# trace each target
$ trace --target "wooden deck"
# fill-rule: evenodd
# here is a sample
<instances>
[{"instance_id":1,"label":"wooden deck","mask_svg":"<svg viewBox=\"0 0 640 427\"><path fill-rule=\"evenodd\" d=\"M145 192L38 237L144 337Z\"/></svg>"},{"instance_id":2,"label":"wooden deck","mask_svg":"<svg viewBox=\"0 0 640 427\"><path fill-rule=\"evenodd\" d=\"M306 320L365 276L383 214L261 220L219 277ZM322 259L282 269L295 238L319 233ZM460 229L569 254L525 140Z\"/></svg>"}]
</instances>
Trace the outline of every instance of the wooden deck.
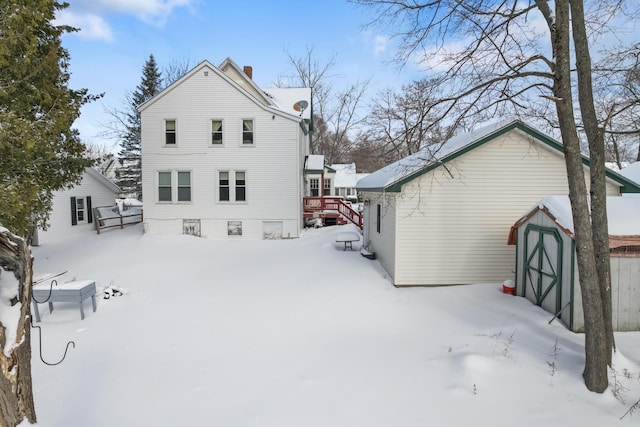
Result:
<instances>
[{"instance_id":1,"label":"wooden deck","mask_svg":"<svg viewBox=\"0 0 640 427\"><path fill-rule=\"evenodd\" d=\"M363 228L363 221L362 214L354 209L348 204L338 197L303 197L303 212L304 218L317 218L321 219L324 225L344 224L353 223L361 229Z\"/></svg>"}]
</instances>

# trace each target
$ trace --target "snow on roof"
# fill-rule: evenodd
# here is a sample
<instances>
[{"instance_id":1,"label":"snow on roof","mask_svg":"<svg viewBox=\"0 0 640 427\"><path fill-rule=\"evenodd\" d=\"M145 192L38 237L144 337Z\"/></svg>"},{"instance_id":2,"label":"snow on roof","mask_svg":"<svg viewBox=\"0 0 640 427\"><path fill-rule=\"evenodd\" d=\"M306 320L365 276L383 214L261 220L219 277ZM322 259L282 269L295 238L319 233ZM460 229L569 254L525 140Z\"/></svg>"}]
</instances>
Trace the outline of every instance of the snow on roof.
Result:
<instances>
[{"instance_id":1,"label":"snow on roof","mask_svg":"<svg viewBox=\"0 0 640 427\"><path fill-rule=\"evenodd\" d=\"M376 189L386 187L422 169L439 161L443 158L456 152L492 133L515 122L517 120L504 120L477 129L471 132L462 134L455 136L444 142L425 147L419 152L404 158L381 169L358 181L357 187L363 189Z\"/></svg>"},{"instance_id":2,"label":"snow on roof","mask_svg":"<svg viewBox=\"0 0 640 427\"><path fill-rule=\"evenodd\" d=\"M307 159L307 163L306 168L308 170L323 170L324 168L324 155L309 155Z\"/></svg>"},{"instance_id":3,"label":"snow on roof","mask_svg":"<svg viewBox=\"0 0 640 427\"><path fill-rule=\"evenodd\" d=\"M344 188L355 188L356 184L357 184L356 167L355 163L351 163L347 164L332 164L330 167L336 171L334 182L335 187Z\"/></svg>"},{"instance_id":4,"label":"snow on roof","mask_svg":"<svg viewBox=\"0 0 640 427\"><path fill-rule=\"evenodd\" d=\"M311 119L311 88L269 88L263 90L272 100L281 111L306 119ZM300 101L306 101L308 105L303 111L296 110L294 105Z\"/></svg>"},{"instance_id":5,"label":"snow on roof","mask_svg":"<svg viewBox=\"0 0 640 427\"><path fill-rule=\"evenodd\" d=\"M640 161L638 161L620 170L619 174L639 184L640 184Z\"/></svg>"},{"instance_id":6,"label":"snow on roof","mask_svg":"<svg viewBox=\"0 0 640 427\"><path fill-rule=\"evenodd\" d=\"M632 198L615 196L611 196L607 198L607 213L608 219L609 235L614 236L640 236L640 222L637 215L640 211L640 198ZM572 215L570 202L568 196L547 196L539 201L536 206L528 211L527 216L536 209L545 209L555 218L555 222L572 233L574 232Z\"/></svg>"}]
</instances>

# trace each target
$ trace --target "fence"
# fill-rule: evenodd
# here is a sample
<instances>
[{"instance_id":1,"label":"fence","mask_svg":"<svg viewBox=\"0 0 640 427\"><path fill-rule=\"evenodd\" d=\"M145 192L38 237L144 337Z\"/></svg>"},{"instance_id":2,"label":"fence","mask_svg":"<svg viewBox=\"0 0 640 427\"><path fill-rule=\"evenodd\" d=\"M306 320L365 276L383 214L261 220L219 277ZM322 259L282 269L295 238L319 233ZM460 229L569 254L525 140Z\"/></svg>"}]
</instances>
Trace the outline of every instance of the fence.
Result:
<instances>
[{"instance_id":1,"label":"fence","mask_svg":"<svg viewBox=\"0 0 640 427\"><path fill-rule=\"evenodd\" d=\"M117 206L110 206L106 207L97 207L93 209L94 213L94 221L97 234L100 234L101 230L117 227L122 229L126 225L131 225L143 222L143 211L139 208L132 208L128 210L132 212L131 213L123 215Z\"/></svg>"}]
</instances>

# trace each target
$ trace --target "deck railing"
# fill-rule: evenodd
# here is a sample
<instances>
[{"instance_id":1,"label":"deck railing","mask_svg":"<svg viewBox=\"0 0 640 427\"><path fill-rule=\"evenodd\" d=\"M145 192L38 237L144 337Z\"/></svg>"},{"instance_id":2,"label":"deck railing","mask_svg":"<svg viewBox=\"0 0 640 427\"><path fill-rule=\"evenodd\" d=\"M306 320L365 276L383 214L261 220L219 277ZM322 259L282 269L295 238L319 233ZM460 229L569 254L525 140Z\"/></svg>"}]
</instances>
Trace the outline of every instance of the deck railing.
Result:
<instances>
[{"instance_id":1,"label":"deck railing","mask_svg":"<svg viewBox=\"0 0 640 427\"><path fill-rule=\"evenodd\" d=\"M339 197L303 197L303 210L306 212L316 212L325 213L336 212L349 221L361 228L363 227L363 223L362 214L354 209L353 209L351 205L346 203Z\"/></svg>"}]
</instances>

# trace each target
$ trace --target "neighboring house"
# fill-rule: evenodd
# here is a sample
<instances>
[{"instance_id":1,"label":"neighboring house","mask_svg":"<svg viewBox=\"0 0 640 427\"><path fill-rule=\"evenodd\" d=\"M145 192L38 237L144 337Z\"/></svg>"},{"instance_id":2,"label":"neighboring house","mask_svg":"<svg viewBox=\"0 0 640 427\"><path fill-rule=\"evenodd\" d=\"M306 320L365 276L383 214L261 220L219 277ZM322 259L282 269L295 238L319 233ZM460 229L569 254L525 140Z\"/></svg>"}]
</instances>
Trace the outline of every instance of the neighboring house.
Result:
<instances>
[{"instance_id":1,"label":"neighboring house","mask_svg":"<svg viewBox=\"0 0 640 427\"><path fill-rule=\"evenodd\" d=\"M93 168L85 168L81 183L69 189L53 192L53 205L47 230L37 229L32 239L32 245L36 246L52 242L82 233L95 232L93 207L114 206L116 195L121 191L119 187Z\"/></svg>"},{"instance_id":2,"label":"neighboring house","mask_svg":"<svg viewBox=\"0 0 640 427\"><path fill-rule=\"evenodd\" d=\"M358 196L356 186L358 180L369 174L360 174L356 173L356 163L350 163L348 164L334 164L330 165L331 169L335 170L335 181L334 186L335 190L334 195L352 201L358 201Z\"/></svg>"},{"instance_id":3,"label":"neighboring house","mask_svg":"<svg viewBox=\"0 0 640 427\"><path fill-rule=\"evenodd\" d=\"M305 190L304 195L312 197L327 196L332 196L335 190L335 186L336 170L325 164L324 155L309 155L306 160L304 173L305 175Z\"/></svg>"},{"instance_id":4,"label":"neighboring house","mask_svg":"<svg viewBox=\"0 0 640 427\"><path fill-rule=\"evenodd\" d=\"M513 246L507 246L506 236L514 220L538 200L548 195L568 195L568 188L562 144L520 121L512 121L491 125L432 146L375 172L359 181L357 187L364 201L364 244L369 251L374 252L396 286L467 284L483 282L499 283L513 277L515 253ZM624 192L640 192L640 187L617 173L607 170L607 192L612 196ZM584 172L589 183L589 161L584 157Z\"/></svg>"},{"instance_id":5,"label":"neighboring house","mask_svg":"<svg viewBox=\"0 0 640 427\"><path fill-rule=\"evenodd\" d=\"M144 218L144 230L153 233L190 234L216 239L239 238L259 239L266 238L297 237L303 227L302 202L304 188L303 177L304 161L308 153L311 92L309 88L281 88L262 90L252 81L252 67L240 68L228 58L218 68L205 60L161 92L140 106L142 133L142 167Z\"/></svg>"},{"instance_id":6,"label":"neighboring house","mask_svg":"<svg viewBox=\"0 0 640 427\"><path fill-rule=\"evenodd\" d=\"M542 199L527 213L514 224L509 235L508 243L516 246L516 294L527 298L559 318L573 332L584 332L584 316L575 247L573 222L570 203L568 196L550 196ZM611 276L612 318L614 331L640 331L640 240L640 198L620 197L607 197Z\"/></svg>"}]
</instances>

